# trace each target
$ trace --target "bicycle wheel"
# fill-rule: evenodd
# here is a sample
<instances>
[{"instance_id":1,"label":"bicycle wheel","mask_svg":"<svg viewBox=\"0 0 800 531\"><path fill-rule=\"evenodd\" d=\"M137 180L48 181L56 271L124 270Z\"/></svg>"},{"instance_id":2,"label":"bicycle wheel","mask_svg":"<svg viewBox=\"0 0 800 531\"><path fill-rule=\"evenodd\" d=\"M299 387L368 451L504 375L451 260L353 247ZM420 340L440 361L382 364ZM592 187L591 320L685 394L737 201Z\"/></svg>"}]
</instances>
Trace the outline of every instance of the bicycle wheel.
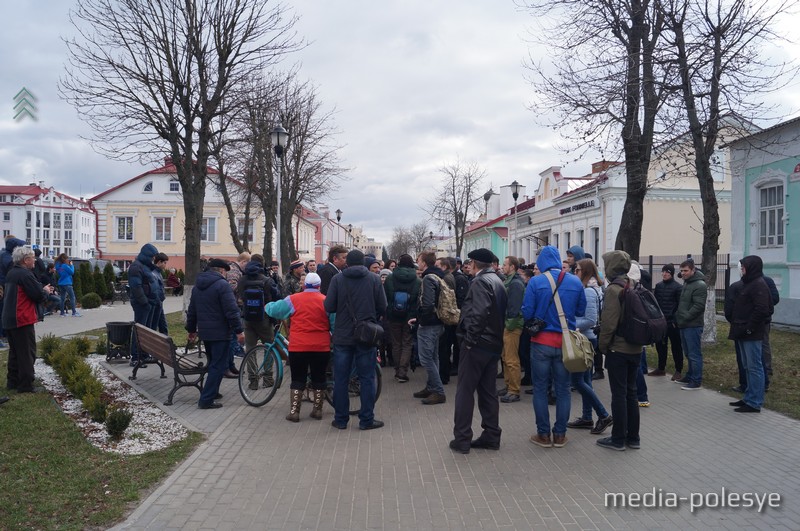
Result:
<instances>
[{"instance_id":1,"label":"bicycle wheel","mask_svg":"<svg viewBox=\"0 0 800 531\"><path fill-rule=\"evenodd\" d=\"M361 408L360 382L354 368L348 384L349 412L352 416L359 413ZM380 365L376 363L375 368L375 403L380 396L382 388L382 371ZM334 380L332 372L329 372L326 384L326 393L325 397L327 402L333 407L333 394Z\"/></svg>"},{"instance_id":2,"label":"bicycle wheel","mask_svg":"<svg viewBox=\"0 0 800 531\"><path fill-rule=\"evenodd\" d=\"M269 350L263 345L257 345L247 352L240 368L239 379L239 390L243 398L249 405L257 407L263 406L272 399L281 383L282 371L281 361L273 350Z\"/></svg>"}]
</instances>

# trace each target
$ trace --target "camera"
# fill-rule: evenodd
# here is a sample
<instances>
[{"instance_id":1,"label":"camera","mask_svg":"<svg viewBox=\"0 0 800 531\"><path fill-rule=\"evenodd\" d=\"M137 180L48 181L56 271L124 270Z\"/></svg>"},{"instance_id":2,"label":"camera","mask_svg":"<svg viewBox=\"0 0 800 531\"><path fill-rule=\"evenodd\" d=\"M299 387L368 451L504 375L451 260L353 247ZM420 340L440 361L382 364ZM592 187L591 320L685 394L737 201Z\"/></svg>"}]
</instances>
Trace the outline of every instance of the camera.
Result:
<instances>
[{"instance_id":1,"label":"camera","mask_svg":"<svg viewBox=\"0 0 800 531\"><path fill-rule=\"evenodd\" d=\"M546 322L542 319L534 317L524 323L524 328L532 338L540 332L546 327Z\"/></svg>"}]
</instances>

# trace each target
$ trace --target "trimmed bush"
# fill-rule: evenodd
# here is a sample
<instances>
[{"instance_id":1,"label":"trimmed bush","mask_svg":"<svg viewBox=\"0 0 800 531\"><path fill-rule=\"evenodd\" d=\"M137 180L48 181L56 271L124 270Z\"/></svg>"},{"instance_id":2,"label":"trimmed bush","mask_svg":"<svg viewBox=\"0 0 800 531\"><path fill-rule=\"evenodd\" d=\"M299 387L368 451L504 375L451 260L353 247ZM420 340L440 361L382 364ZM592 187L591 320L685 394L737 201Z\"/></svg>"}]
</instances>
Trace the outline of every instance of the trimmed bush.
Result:
<instances>
[{"instance_id":1,"label":"trimmed bush","mask_svg":"<svg viewBox=\"0 0 800 531\"><path fill-rule=\"evenodd\" d=\"M44 335L39 342L38 348L40 356L46 364L51 365L51 357L52 353L59 350L63 344L63 340L51 334Z\"/></svg>"},{"instance_id":2,"label":"trimmed bush","mask_svg":"<svg viewBox=\"0 0 800 531\"><path fill-rule=\"evenodd\" d=\"M99 355L107 355L107 337L105 334L101 334L98 338L95 345L95 353Z\"/></svg>"},{"instance_id":3,"label":"trimmed bush","mask_svg":"<svg viewBox=\"0 0 800 531\"><path fill-rule=\"evenodd\" d=\"M100 270L99 266L95 265L92 277L93 277L94 292L98 294L101 299L106 299L109 288L102 271Z\"/></svg>"},{"instance_id":4,"label":"trimmed bush","mask_svg":"<svg viewBox=\"0 0 800 531\"><path fill-rule=\"evenodd\" d=\"M92 292L86 294L80 299L82 308L85 309L89 309L98 308L102 303L101 296L96 293Z\"/></svg>"},{"instance_id":5,"label":"trimmed bush","mask_svg":"<svg viewBox=\"0 0 800 531\"><path fill-rule=\"evenodd\" d=\"M69 344L73 346L76 352L79 356L86 357L89 353L92 346L92 341L85 337L81 336L70 339Z\"/></svg>"},{"instance_id":6,"label":"trimmed bush","mask_svg":"<svg viewBox=\"0 0 800 531\"><path fill-rule=\"evenodd\" d=\"M92 394L87 394L83 400L83 405L89 414L90 418L95 422L101 423L105 422L107 416L108 404L100 395Z\"/></svg>"},{"instance_id":7,"label":"trimmed bush","mask_svg":"<svg viewBox=\"0 0 800 531\"><path fill-rule=\"evenodd\" d=\"M76 276L80 276L81 286L81 291L79 294L76 290L76 296L78 300L81 300L83 295L94 292L94 280L92 274L92 268L88 262L81 262L76 271Z\"/></svg>"},{"instance_id":8,"label":"trimmed bush","mask_svg":"<svg viewBox=\"0 0 800 531\"><path fill-rule=\"evenodd\" d=\"M108 414L106 420L106 428L112 440L119 441L132 420L133 413L125 409L114 407Z\"/></svg>"}]
</instances>

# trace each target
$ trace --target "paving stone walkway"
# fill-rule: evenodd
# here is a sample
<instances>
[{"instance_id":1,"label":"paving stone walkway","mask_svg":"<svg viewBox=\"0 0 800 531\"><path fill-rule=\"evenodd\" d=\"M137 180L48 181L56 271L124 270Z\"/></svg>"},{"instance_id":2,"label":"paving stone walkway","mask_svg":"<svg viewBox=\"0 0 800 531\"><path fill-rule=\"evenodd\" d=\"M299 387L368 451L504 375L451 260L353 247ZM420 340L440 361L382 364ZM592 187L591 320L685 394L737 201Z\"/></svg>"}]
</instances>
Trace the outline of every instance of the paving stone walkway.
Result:
<instances>
[{"instance_id":1,"label":"paving stone walkway","mask_svg":"<svg viewBox=\"0 0 800 531\"><path fill-rule=\"evenodd\" d=\"M563 449L542 449L527 442L535 427L529 394L519 403L501 405L502 445L500 451L474 450L469 455L453 454L447 446L451 438L455 379L447 386L448 403L425 407L410 395L424 386L424 376L420 368L406 385L395 382L387 370L375 417L387 423L382 430L358 431L357 420L341 431L330 427L332 412L327 406L322 422L308 418L310 404L304 402L300 424L287 423L288 381L269 404L261 408L248 407L239 395L236 380L223 380L224 407L218 410L197 410L197 390L186 388L176 393L174 406L161 406L188 426L208 435L208 439L121 523L117 529L387 529L800 529L800 423L770 411L748 415L734 413L727 396L705 389L688 393L666 378L649 378L651 408L642 409L642 450L614 452L595 446L596 437L583 430L569 430L569 444ZM720 508L722 491L762 497L774 492L781 497L779 508ZM161 405L172 384L157 377L156 368L140 371L135 387ZM661 501L661 507L607 507L606 493L644 494ZM611 404L606 381L596 386L607 408ZM131 369L115 364L110 368L126 381ZM718 507L690 508L692 498ZM580 398L573 392L572 417L580 408ZM82 330L100 326L86 316ZM663 507L671 499L678 507ZM480 431L478 418L473 429Z\"/></svg>"}]
</instances>

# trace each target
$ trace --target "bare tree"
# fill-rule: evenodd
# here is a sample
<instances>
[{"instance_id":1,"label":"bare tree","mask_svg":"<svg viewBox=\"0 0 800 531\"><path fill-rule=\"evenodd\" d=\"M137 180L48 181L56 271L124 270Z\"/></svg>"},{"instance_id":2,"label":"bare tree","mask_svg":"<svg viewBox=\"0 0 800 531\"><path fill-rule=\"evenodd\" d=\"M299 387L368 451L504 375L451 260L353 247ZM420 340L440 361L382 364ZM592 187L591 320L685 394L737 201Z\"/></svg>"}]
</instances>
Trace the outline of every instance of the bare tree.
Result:
<instances>
[{"instance_id":1,"label":"bare tree","mask_svg":"<svg viewBox=\"0 0 800 531\"><path fill-rule=\"evenodd\" d=\"M792 78L797 69L789 64L771 62L762 55L763 44L770 40L779 41L786 39L773 31L776 18L788 9L788 2L775 3L767 0L668 0L662 5L671 41L671 48L679 73L680 101L693 151L693 168L698 180L703 209L703 225L702 264L710 291L704 333L706 341L715 341L716 324L715 291L720 230L720 221L713 175L714 158L718 156L718 144L724 124L739 123L727 128L739 136L747 132L747 123L736 116L758 116L765 111L765 94L785 85L781 82Z\"/></svg>"},{"instance_id":2,"label":"bare tree","mask_svg":"<svg viewBox=\"0 0 800 531\"><path fill-rule=\"evenodd\" d=\"M253 73L274 64L286 54L298 48L293 30L295 18L287 15L284 6L275 2L256 0L128 0L124 2L108 0L78 0L77 9L70 15L79 37L68 40L69 66L60 86L62 93L94 130L93 144L109 157L144 160L161 159L166 152L172 157L182 191L185 214L185 248L187 284L193 283L200 265L200 232L214 122L231 90Z\"/></svg>"},{"instance_id":3,"label":"bare tree","mask_svg":"<svg viewBox=\"0 0 800 531\"><path fill-rule=\"evenodd\" d=\"M578 143L578 150L596 149L602 152L615 151L621 141L627 177L627 193L615 246L638 259L640 249L644 199L647 191L647 178L659 111L667 95L664 81L674 75L659 60L659 43L664 27L663 15L658 7L660 0L535 0L525 4L541 21L547 17L554 21L551 27L544 28L534 37L551 51L549 62L543 65L531 60L528 65L533 74L531 83L539 99L532 106L541 120L545 120L567 138Z\"/></svg>"},{"instance_id":4,"label":"bare tree","mask_svg":"<svg viewBox=\"0 0 800 531\"><path fill-rule=\"evenodd\" d=\"M444 177L443 182L425 208L431 219L439 224L440 229L451 224L454 230L457 257L461 255L468 219L473 215L478 215L480 211L478 206L482 196L479 188L486 172L474 162L463 163L459 160L454 163L442 166L439 171Z\"/></svg>"},{"instance_id":5,"label":"bare tree","mask_svg":"<svg viewBox=\"0 0 800 531\"><path fill-rule=\"evenodd\" d=\"M410 254L414 252L414 242L407 228L401 226L393 228L393 232L392 239L388 246L388 252L391 257L396 258L403 254Z\"/></svg>"},{"instance_id":6,"label":"bare tree","mask_svg":"<svg viewBox=\"0 0 800 531\"><path fill-rule=\"evenodd\" d=\"M432 232L429 227L429 224L425 221L420 221L411 226L408 231L413 244L413 248L416 254L426 250L432 246Z\"/></svg>"}]
</instances>

